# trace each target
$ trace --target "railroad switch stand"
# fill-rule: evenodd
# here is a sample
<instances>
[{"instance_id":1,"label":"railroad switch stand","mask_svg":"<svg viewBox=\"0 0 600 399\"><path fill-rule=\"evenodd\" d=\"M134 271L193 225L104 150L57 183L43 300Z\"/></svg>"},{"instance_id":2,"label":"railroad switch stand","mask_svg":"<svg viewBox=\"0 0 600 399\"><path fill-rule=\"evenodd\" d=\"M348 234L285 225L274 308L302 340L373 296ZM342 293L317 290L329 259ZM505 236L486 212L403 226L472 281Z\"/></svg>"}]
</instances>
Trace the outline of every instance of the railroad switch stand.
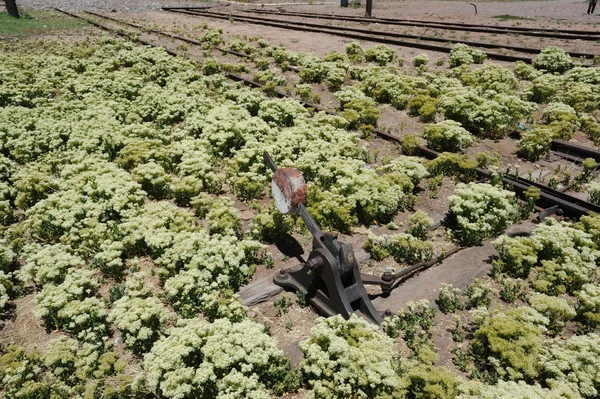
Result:
<instances>
[{"instance_id":1,"label":"railroad switch stand","mask_svg":"<svg viewBox=\"0 0 600 399\"><path fill-rule=\"evenodd\" d=\"M279 211L285 214L298 213L313 236L312 249L306 261L288 269L282 269L274 276L274 283L285 288L289 288L303 294L309 302L323 314L329 316L339 314L347 319L356 311L360 312L364 317L373 323L380 325L382 321L381 315L374 307L365 289L352 246L346 243L339 241L336 233L323 233L308 211L304 204L306 200L306 184L300 171L295 168L278 168L266 151L264 157L267 164L273 171L272 189L274 200Z\"/></svg>"}]
</instances>

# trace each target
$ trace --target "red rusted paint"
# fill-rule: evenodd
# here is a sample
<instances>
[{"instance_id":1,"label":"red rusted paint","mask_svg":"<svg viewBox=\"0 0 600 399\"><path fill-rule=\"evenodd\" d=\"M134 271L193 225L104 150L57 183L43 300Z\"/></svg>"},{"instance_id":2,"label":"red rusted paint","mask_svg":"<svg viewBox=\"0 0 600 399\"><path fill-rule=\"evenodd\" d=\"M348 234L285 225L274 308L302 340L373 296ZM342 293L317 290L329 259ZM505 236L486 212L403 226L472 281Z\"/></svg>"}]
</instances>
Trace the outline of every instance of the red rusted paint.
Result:
<instances>
[{"instance_id":1,"label":"red rusted paint","mask_svg":"<svg viewBox=\"0 0 600 399\"><path fill-rule=\"evenodd\" d=\"M295 208L301 203L305 203L307 193L305 181L301 172L295 168L280 168L274 173L273 180L285 196L286 198L290 200L292 206Z\"/></svg>"}]
</instances>

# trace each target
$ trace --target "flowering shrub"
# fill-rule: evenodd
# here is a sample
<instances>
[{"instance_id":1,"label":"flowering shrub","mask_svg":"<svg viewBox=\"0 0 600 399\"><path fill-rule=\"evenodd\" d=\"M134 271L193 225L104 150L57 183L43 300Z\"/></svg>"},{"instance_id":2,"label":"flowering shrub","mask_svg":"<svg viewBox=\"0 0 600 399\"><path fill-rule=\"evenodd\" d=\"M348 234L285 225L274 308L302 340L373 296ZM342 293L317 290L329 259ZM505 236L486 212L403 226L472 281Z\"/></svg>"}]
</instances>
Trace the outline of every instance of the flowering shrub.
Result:
<instances>
[{"instance_id":1,"label":"flowering shrub","mask_svg":"<svg viewBox=\"0 0 600 399\"><path fill-rule=\"evenodd\" d=\"M464 44L459 43L454 45L451 51L450 56L450 66L454 68L462 65L466 65L474 63L480 64L484 61L487 56L483 51L474 49Z\"/></svg>"},{"instance_id":2,"label":"flowering shrub","mask_svg":"<svg viewBox=\"0 0 600 399\"><path fill-rule=\"evenodd\" d=\"M450 120L446 120L435 124L426 125L424 135L431 149L442 152L443 151L455 152L472 145L473 141L472 135L459 124L461 123Z\"/></svg>"},{"instance_id":3,"label":"flowering shrub","mask_svg":"<svg viewBox=\"0 0 600 399\"><path fill-rule=\"evenodd\" d=\"M573 63L571 58L565 51L560 48L552 46L549 46L542 50L541 53L534 58L532 63L535 68L551 72L555 72L562 73L573 67Z\"/></svg>"},{"instance_id":4,"label":"flowering shrub","mask_svg":"<svg viewBox=\"0 0 600 399\"><path fill-rule=\"evenodd\" d=\"M575 317L577 313L567 300L563 298L553 296L549 296L544 294L535 293L530 296L529 301L531 307L548 318L549 320L548 328L557 335L561 333L567 321Z\"/></svg>"},{"instance_id":5,"label":"flowering shrub","mask_svg":"<svg viewBox=\"0 0 600 399\"><path fill-rule=\"evenodd\" d=\"M535 229L530 237L501 237L493 243L498 250L499 259L494 266L498 271L505 272L516 277L527 277L533 267L539 267L536 278L532 284L537 291L548 294L573 293L578 290L585 284L593 281L600 253L590 234L565 223L560 223L551 218L546 220Z\"/></svg>"},{"instance_id":6,"label":"flowering shrub","mask_svg":"<svg viewBox=\"0 0 600 399\"><path fill-rule=\"evenodd\" d=\"M395 390L397 382L392 367L393 358L391 351L380 349L392 347L393 342L375 326L353 314L348 321L339 316L319 319L313 328L308 339L299 343L305 358L301 364L302 373L312 389L311 396L317 398L376 397L390 394Z\"/></svg>"},{"instance_id":7,"label":"flowering shrub","mask_svg":"<svg viewBox=\"0 0 600 399\"><path fill-rule=\"evenodd\" d=\"M486 237L490 237L500 234L512 223L518 219L518 209L516 205L514 192L504 190L485 183L481 184L472 183L468 184L458 183L453 195L449 197L450 205L450 221L455 237L461 242L467 245L480 244Z\"/></svg>"},{"instance_id":8,"label":"flowering shrub","mask_svg":"<svg viewBox=\"0 0 600 399\"><path fill-rule=\"evenodd\" d=\"M581 126L578 118L574 109L568 105L560 103L550 103L544 111L542 117L544 121L549 124L549 128L553 131L554 136L562 140L569 140L575 131L576 132Z\"/></svg>"},{"instance_id":9,"label":"flowering shrub","mask_svg":"<svg viewBox=\"0 0 600 399\"><path fill-rule=\"evenodd\" d=\"M426 67L429 62L429 57L425 54L420 54L416 56L415 56L412 61L414 67Z\"/></svg>"},{"instance_id":10,"label":"flowering shrub","mask_svg":"<svg viewBox=\"0 0 600 399\"><path fill-rule=\"evenodd\" d=\"M384 45L376 45L365 52L364 54L365 60L371 62L375 62L381 66L385 66L387 63L391 62L396 58L396 54L393 50L388 47Z\"/></svg>"},{"instance_id":11,"label":"flowering shrub","mask_svg":"<svg viewBox=\"0 0 600 399\"><path fill-rule=\"evenodd\" d=\"M593 183L595 182L588 184L588 201L594 204L599 205L600 205L600 183Z\"/></svg>"},{"instance_id":12,"label":"flowering shrub","mask_svg":"<svg viewBox=\"0 0 600 399\"><path fill-rule=\"evenodd\" d=\"M345 49L346 53L351 61L355 63L359 63L363 60L364 56L364 50L360 45L359 43L355 42L351 42L346 45Z\"/></svg>"},{"instance_id":13,"label":"flowering shrub","mask_svg":"<svg viewBox=\"0 0 600 399\"><path fill-rule=\"evenodd\" d=\"M563 392L557 390L544 388L537 384L530 385L523 381L500 381L495 385L485 385L481 383L460 386L463 393L456 397L458 399L514 399L518 398L539 399L560 399L565 397Z\"/></svg>"},{"instance_id":14,"label":"flowering shrub","mask_svg":"<svg viewBox=\"0 0 600 399\"><path fill-rule=\"evenodd\" d=\"M552 141L555 133L549 128L541 126L536 126L531 130L522 132L519 144L519 153L526 158L532 161L536 161L550 150Z\"/></svg>"},{"instance_id":15,"label":"flowering shrub","mask_svg":"<svg viewBox=\"0 0 600 399\"><path fill-rule=\"evenodd\" d=\"M600 337L596 333L579 336L573 336L566 340L558 338L547 343L542 350L539 358L546 384L554 390L569 388L572 392L577 392L584 398L592 398L597 397L600 390L600 379L597 372L600 362Z\"/></svg>"},{"instance_id":16,"label":"flowering shrub","mask_svg":"<svg viewBox=\"0 0 600 399\"><path fill-rule=\"evenodd\" d=\"M505 94L497 94L493 92L488 96L483 96L474 88L450 89L440 97L439 108L445 117L461 123L464 128L477 136L495 138L505 136L510 128L522 119L527 117L537 108L535 104L524 101L513 95Z\"/></svg>"},{"instance_id":17,"label":"flowering shrub","mask_svg":"<svg viewBox=\"0 0 600 399\"><path fill-rule=\"evenodd\" d=\"M71 248L65 245L57 244L44 246L33 244L23 249L24 253L28 254L25 264L17 273L20 280L26 283L33 283L40 287L48 283L60 284L70 270L87 264L81 257L73 254Z\"/></svg>"},{"instance_id":18,"label":"flowering shrub","mask_svg":"<svg viewBox=\"0 0 600 399\"><path fill-rule=\"evenodd\" d=\"M393 256L398 263L402 263L413 264L429 260L433 257L433 243L427 241L423 241L408 234L383 235L379 236L369 233L367 240L364 245L366 251L370 253L375 260L382 260L389 256Z\"/></svg>"},{"instance_id":19,"label":"flowering shrub","mask_svg":"<svg viewBox=\"0 0 600 399\"><path fill-rule=\"evenodd\" d=\"M264 332L264 327L254 321L246 320L239 323L233 323L224 319L209 323L200 319L182 320L170 330L167 336L159 340L144 357L143 376L147 388L153 393L162 397L181 399L210 395L217 398L243 397L262 398L270 398L269 390L276 392L284 391L297 384L289 368L283 352L278 349L274 340Z\"/></svg>"},{"instance_id":20,"label":"flowering shrub","mask_svg":"<svg viewBox=\"0 0 600 399\"><path fill-rule=\"evenodd\" d=\"M433 219L428 216L426 212L418 211L410 217L408 221L408 227L406 232L416 238L424 240L427 236L428 232L430 228L433 224Z\"/></svg>"},{"instance_id":21,"label":"flowering shrub","mask_svg":"<svg viewBox=\"0 0 600 399\"><path fill-rule=\"evenodd\" d=\"M600 326L600 287L596 284L588 284L583 285L580 290L576 292L576 296L579 302L578 312L582 318L586 328L593 331Z\"/></svg>"},{"instance_id":22,"label":"flowering shrub","mask_svg":"<svg viewBox=\"0 0 600 399\"><path fill-rule=\"evenodd\" d=\"M479 360L491 366L496 373L506 379L516 380L537 377L540 372L540 365L537 360L542 348L542 330L534 324L524 320L521 307L491 316L475 333L474 349L477 354Z\"/></svg>"},{"instance_id":23,"label":"flowering shrub","mask_svg":"<svg viewBox=\"0 0 600 399\"><path fill-rule=\"evenodd\" d=\"M136 352L145 352L149 350L155 341L165 334L169 323L174 321L175 317L167 309L157 297L147 297L145 298L133 296L124 296L115 302L113 310L110 313L107 320L112 323L120 330L124 337L124 342Z\"/></svg>"}]
</instances>

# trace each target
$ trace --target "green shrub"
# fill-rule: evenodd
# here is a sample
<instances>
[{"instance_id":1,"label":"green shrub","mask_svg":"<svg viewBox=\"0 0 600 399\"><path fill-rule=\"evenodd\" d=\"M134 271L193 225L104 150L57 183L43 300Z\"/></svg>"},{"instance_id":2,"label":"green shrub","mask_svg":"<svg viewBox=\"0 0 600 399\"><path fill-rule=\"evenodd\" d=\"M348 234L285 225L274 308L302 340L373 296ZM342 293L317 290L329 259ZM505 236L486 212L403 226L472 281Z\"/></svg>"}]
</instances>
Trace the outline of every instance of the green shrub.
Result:
<instances>
[{"instance_id":1,"label":"green shrub","mask_svg":"<svg viewBox=\"0 0 600 399\"><path fill-rule=\"evenodd\" d=\"M477 161L473 159L466 154L458 154L445 152L440 154L434 159L427 164L430 173L435 176L439 176L441 175L451 177L457 180L466 182L474 180L477 176L476 169L478 165Z\"/></svg>"},{"instance_id":2,"label":"green shrub","mask_svg":"<svg viewBox=\"0 0 600 399\"><path fill-rule=\"evenodd\" d=\"M406 374L402 377L402 385L405 389L407 398L440 399L454 399L458 395L462 381L453 373L444 368L424 365L418 365L410 367Z\"/></svg>"},{"instance_id":3,"label":"green shrub","mask_svg":"<svg viewBox=\"0 0 600 399\"><path fill-rule=\"evenodd\" d=\"M494 271L497 273L505 273L512 277L523 278L527 278L533 268L538 262L537 253L543 248L536 241L526 237L514 237L510 238L506 235L502 235L492 242L498 253L498 259L494 261Z\"/></svg>"},{"instance_id":4,"label":"green shrub","mask_svg":"<svg viewBox=\"0 0 600 399\"><path fill-rule=\"evenodd\" d=\"M575 110L571 107L562 103L550 103L544 111L542 117L545 123L549 124L549 128L553 131L553 137L563 140L569 140L571 137L581 126Z\"/></svg>"},{"instance_id":5,"label":"green shrub","mask_svg":"<svg viewBox=\"0 0 600 399\"><path fill-rule=\"evenodd\" d=\"M549 128L537 126L533 129L522 133L518 144L519 148L519 153L530 161L536 161L550 150L552 141L554 136L554 131Z\"/></svg>"},{"instance_id":6,"label":"green shrub","mask_svg":"<svg viewBox=\"0 0 600 399\"><path fill-rule=\"evenodd\" d=\"M264 327L253 321L245 320L236 324L224 319L211 323L198 319L180 320L176 327L172 328L167 336L159 340L144 357L143 374L146 386L154 394L166 398L189 399L209 395L216 397L248 397L265 398L269 397L269 390L279 394L294 388L295 381L282 351L278 349L274 340L264 332Z\"/></svg>"},{"instance_id":7,"label":"green shrub","mask_svg":"<svg viewBox=\"0 0 600 399\"><path fill-rule=\"evenodd\" d=\"M426 240L429 229L433 224L433 219L428 216L425 212L419 211L409 217L408 224L407 233L419 239Z\"/></svg>"},{"instance_id":8,"label":"green shrub","mask_svg":"<svg viewBox=\"0 0 600 399\"><path fill-rule=\"evenodd\" d=\"M413 116L419 116L421 121L425 123L433 122L435 120L437 113L437 109L438 99L431 97L427 95L418 95L413 97L409 100L408 105L409 113Z\"/></svg>"},{"instance_id":9,"label":"green shrub","mask_svg":"<svg viewBox=\"0 0 600 399\"><path fill-rule=\"evenodd\" d=\"M394 342L380 331L377 327L353 314L348 321L339 316L319 319L313 328L308 339L299 343L305 358L301 364L301 369L307 382L313 391L310 395L315 398L335 398L344 399L352 397L361 397L372 398L392 394L396 388L397 381L393 368L393 353L389 350L380 350L384 348L391 348Z\"/></svg>"},{"instance_id":10,"label":"green shrub","mask_svg":"<svg viewBox=\"0 0 600 399\"><path fill-rule=\"evenodd\" d=\"M371 62L376 62L378 65L383 66L392 61L396 58L396 54L393 50L388 47L384 45L376 45L365 52L364 54L366 61Z\"/></svg>"},{"instance_id":11,"label":"green shrub","mask_svg":"<svg viewBox=\"0 0 600 399\"><path fill-rule=\"evenodd\" d=\"M460 123L451 120L447 120L433 124L426 125L424 135L430 148L436 151L441 151L456 152L473 144L473 137L468 131L464 129Z\"/></svg>"},{"instance_id":12,"label":"green shrub","mask_svg":"<svg viewBox=\"0 0 600 399\"><path fill-rule=\"evenodd\" d=\"M559 335L562 331L567 321L575 317L577 313L574 308L570 305L566 299L537 293L533 293L529 298L529 302L531 307L545 316L549 318L549 328L555 335Z\"/></svg>"},{"instance_id":13,"label":"green shrub","mask_svg":"<svg viewBox=\"0 0 600 399\"><path fill-rule=\"evenodd\" d=\"M292 230L293 222L291 218L287 217L277 210L265 208L252 219L249 229L250 233L254 239L259 239L268 242L277 242Z\"/></svg>"},{"instance_id":14,"label":"green shrub","mask_svg":"<svg viewBox=\"0 0 600 399\"><path fill-rule=\"evenodd\" d=\"M427 66L429 62L429 57L425 54L418 54L420 55L415 56L412 61L414 67L418 68L421 67L427 67Z\"/></svg>"},{"instance_id":15,"label":"green shrub","mask_svg":"<svg viewBox=\"0 0 600 399\"><path fill-rule=\"evenodd\" d=\"M541 366L538 362L538 357L542 349L542 331L536 326L520 319L519 308L494 315L490 318L475 332L474 351L480 362L488 365L500 376L506 379L517 380L538 377Z\"/></svg>"},{"instance_id":16,"label":"green shrub","mask_svg":"<svg viewBox=\"0 0 600 399\"><path fill-rule=\"evenodd\" d=\"M374 259L378 260L382 260L391 255L398 263L413 264L423 262L429 260L433 257L433 243L427 241L423 241L408 234L382 235L378 237L370 232L364 245L365 250L371 254Z\"/></svg>"},{"instance_id":17,"label":"green shrub","mask_svg":"<svg viewBox=\"0 0 600 399\"><path fill-rule=\"evenodd\" d=\"M434 323L435 311L430 305L429 301L424 299L417 302L410 301L406 305L406 310L402 310L396 315L390 318L386 318L382 326L383 329L387 335L394 339L400 337L403 339L412 352L413 357L418 356L420 349L424 346L428 346L432 335L431 329Z\"/></svg>"},{"instance_id":18,"label":"green shrub","mask_svg":"<svg viewBox=\"0 0 600 399\"><path fill-rule=\"evenodd\" d=\"M512 223L518 220L519 213L515 201L515 193L484 183L480 184L472 183L466 185L460 182L456 187L453 195L449 197L450 207L450 223L452 227L454 236L462 243L466 245L475 245L481 243L485 238L495 236L502 233Z\"/></svg>"},{"instance_id":19,"label":"green shrub","mask_svg":"<svg viewBox=\"0 0 600 399\"><path fill-rule=\"evenodd\" d=\"M450 65L452 68L457 67L462 65L466 65L474 63L480 64L484 61L487 56L483 51L474 49L464 44L459 43L454 45L451 51L450 56Z\"/></svg>"},{"instance_id":20,"label":"green shrub","mask_svg":"<svg viewBox=\"0 0 600 399\"><path fill-rule=\"evenodd\" d=\"M549 46L542 50L541 53L534 58L532 63L535 68L547 71L553 73L555 72L562 73L573 67L573 62L570 56L565 51L560 48L552 46Z\"/></svg>"}]
</instances>

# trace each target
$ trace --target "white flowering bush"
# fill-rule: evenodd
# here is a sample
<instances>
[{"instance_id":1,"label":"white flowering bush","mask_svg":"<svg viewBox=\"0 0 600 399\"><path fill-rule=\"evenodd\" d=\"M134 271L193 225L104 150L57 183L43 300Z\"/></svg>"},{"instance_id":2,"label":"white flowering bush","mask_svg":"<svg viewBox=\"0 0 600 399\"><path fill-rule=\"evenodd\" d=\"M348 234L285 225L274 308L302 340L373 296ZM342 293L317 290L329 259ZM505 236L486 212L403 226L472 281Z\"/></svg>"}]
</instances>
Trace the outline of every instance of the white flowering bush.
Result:
<instances>
[{"instance_id":1,"label":"white flowering bush","mask_svg":"<svg viewBox=\"0 0 600 399\"><path fill-rule=\"evenodd\" d=\"M553 46L549 46L542 50L541 53L534 58L532 63L535 68L551 72L555 72L562 73L573 67L573 62L571 58L563 49Z\"/></svg>"},{"instance_id":2,"label":"white flowering bush","mask_svg":"<svg viewBox=\"0 0 600 399\"><path fill-rule=\"evenodd\" d=\"M466 65L474 63L481 64L488 57L483 51L474 49L464 44L459 43L454 45L451 51L450 56L450 67L457 67L462 65Z\"/></svg>"},{"instance_id":3,"label":"white flowering bush","mask_svg":"<svg viewBox=\"0 0 600 399\"><path fill-rule=\"evenodd\" d=\"M548 218L534 230L530 237L500 237L494 243L498 251L499 259L493 264L496 271L506 273L512 276L526 278L533 268L537 268L537 273L532 285L539 292L555 295L565 293L572 294L577 291L585 284L595 280L597 273L597 263L600 258L600 252L592 235L585 231L585 226L593 226L592 220L584 219L589 224L571 225Z\"/></svg>"},{"instance_id":4,"label":"white flowering bush","mask_svg":"<svg viewBox=\"0 0 600 399\"><path fill-rule=\"evenodd\" d=\"M337 398L362 397L366 398L383 397L394 392L397 382L392 366L393 357L391 351L383 348L392 348L393 341L371 324L355 315L351 316L348 321L339 316L319 319L307 340L301 342L300 346L304 354L304 359L301 364L301 369L312 390L310 396L316 398Z\"/></svg>"},{"instance_id":5,"label":"white flowering bush","mask_svg":"<svg viewBox=\"0 0 600 399\"><path fill-rule=\"evenodd\" d=\"M24 282L29 283L33 283L41 287L45 284L50 283L54 283L58 284L62 282L68 272L72 269L86 265L85 260L74 254L70 247L61 244L47 245L44 246L33 244L23 249L28 256L24 266L18 272L19 279Z\"/></svg>"},{"instance_id":6,"label":"white flowering bush","mask_svg":"<svg viewBox=\"0 0 600 399\"><path fill-rule=\"evenodd\" d=\"M455 152L468 147L473 144L473 137L460 123L452 120L447 120L433 124L429 124L425 126L424 136L427 141L429 148L441 152L446 151Z\"/></svg>"},{"instance_id":7,"label":"white flowering bush","mask_svg":"<svg viewBox=\"0 0 600 399\"><path fill-rule=\"evenodd\" d=\"M123 335L124 341L133 351L138 353L148 351L152 346L154 342L164 335L170 325L175 319L175 315L171 313L159 299L155 297L135 297L124 296L114 303L113 308L108 316L107 321L113 323Z\"/></svg>"},{"instance_id":8,"label":"white flowering bush","mask_svg":"<svg viewBox=\"0 0 600 399\"><path fill-rule=\"evenodd\" d=\"M547 342L541 352L539 358L546 384L554 390L564 389L565 386L578 393L584 398L596 398L600 392L600 378L597 371L600 366L600 338L597 333L579 336L573 336L566 340L558 339Z\"/></svg>"},{"instance_id":9,"label":"white flowering bush","mask_svg":"<svg viewBox=\"0 0 600 399\"><path fill-rule=\"evenodd\" d=\"M588 185L588 201L592 203L593 204L600 205L600 183L595 183L593 182Z\"/></svg>"},{"instance_id":10,"label":"white flowering bush","mask_svg":"<svg viewBox=\"0 0 600 399\"><path fill-rule=\"evenodd\" d=\"M554 137L564 140L569 140L571 137L581 126L580 122L575 110L571 106L561 103L549 103L543 113L542 117L545 123L547 123L553 132Z\"/></svg>"},{"instance_id":11,"label":"white flowering bush","mask_svg":"<svg viewBox=\"0 0 600 399\"><path fill-rule=\"evenodd\" d=\"M550 150L552 141L555 133L550 129L542 126L535 126L532 130L524 131L521 135L518 145L520 154L529 160L534 161L538 160L541 156L546 154Z\"/></svg>"},{"instance_id":12,"label":"white flowering bush","mask_svg":"<svg viewBox=\"0 0 600 399\"><path fill-rule=\"evenodd\" d=\"M377 45L365 51L364 56L366 60L370 62L374 62L382 66L386 65L388 63L393 61L396 57L396 53L391 49L385 45Z\"/></svg>"},{"instance_id":13,"label":"white flowering bush","mask_svg":"<svg viewBox=\"0 0 600 399\"><path fill-rule=\"evenodd\" d=\"M360 44L354 41L349 43L345 46L345 51L347 55L352 62L358 63L362 61L364 57L364 50Z\"/></svg>"},{"instance_id":14,"label":"white flowering bush","mask_svg":"<svg viewBox=\"0 0 600 399\"><path fill-rule=\"evenodd\" d=\"M519 214L514 192L509 191L484 183L480 184L474 183L467 184L459 183L456 187L453 195L449 197L450 207L450 222L455 238L466 245L480 244L485 238L501 234L510 224L518 220Z\"/></svg>"},{"instance_id":15,"label":"white flowering bush","mask_svg":"<svg viewBox=\"0 0 600 399\"><path fill-rule=\"evenodd\" d=\"M10 300L13 295L13 289L14 285L12 281L12 276L7 274L3 271L0 270L0 312L2 312L7 306Z\"/></svg>"},{"instance_id":16,"label":"white flowering bush","mask_svg":"<svg viewBox=\"0 0 600 399\"><path fill-rule=\"evenodd\" d=\"M63 282L57 285L47 283L35 297L36 307L35 315L44 321L47 327L56 327L73 334L79 339L85 342L98 343L103 341L106 336L106 321L107 313L102 302L93 296L98 284L91 271L79 269L70 269Z\"/></svg>"},{"instance_id":17,"label":"white flowering bush","mask_svg":"<svg viewBox=\"0 0 600 399\"><path fill-rule=\"evenodd\" d=\"M493 91L499 93L513 94L517 88L517 80L514 73L508 68L492 63L487 63L472 71L468 66L459 71L462 72L459 76L464 85L473 86L477 87L482 90L489 91ZM456 69L453 73L458 73L459 69Z\"/></svg>"},{"instance_id":18,"label":"white flowering bush","mask_svg":"<svg viewBox=\"0 0 600 399\"><path fill-rule=\"evenodd\" d=\"M428 241L424 241L409 234L382 235L378 236L370 232L364 245L365 250L370 253L375 260L382 260L391 256L399 263L414 264L429 260L433 257L433 243Z\"/></svg>"},{"instance_id":19,"label":"white flowering bush","mask_svg":"<svg viewBox=\"0 0 600 399\"><path fill-rule=\"evenodd\" d=\"M543 388L540 384L528 384L524 381L500 381L495 385L487 385L480 382L464 384L459 389L463 392L455 398L460 399L515 399L519 398L538 399L561 399L565 398L563 390ZM570 393L567 389L567 394Z\"/></svg>"},{"instance_id":20,"label":"white flowering bush","mask_svg":"<svg viewBox=\"0 0 600 399\"><path fill-rule=\"evenodd\" d=\"M505 136L511 128L521 120L526 118L536 110L536 105L509 94L498 94L492 91L483 97L476 88L464 87L449 90L440 96L439 108L445 117L461 123L464 128L477 136L495 138Z\"/></svg>"},{"instance_id":21,"label":"white flowering bush","mask_svg":"<svg viewBox=\"0 0 600 399\"><path fill-rule=\"evenodd\" d=\"M597 329L600 324L600 285L588 283L583 285L580 290L576 292L576 296L579 302L578 312L586 329L593 330Z\"/></svg>"},{"instance_id":22,"label":"white flowering bush","mask_svg":"<svg viewBox=\"0 0 600 399\"><path fill-rule=\"evenodd\" d=\"M295 382L283 353L278 349L274 340L264 332L264 327L254 321L246 320L236 324L224 319L211 323L198 319L182 320L170 330L167 336L158 341L144 357L143 368L143 379L147 387L152 393L161 397L177 399L195 398L205 396L224 399L237 397L260 398L269 399L270 391L279 392L289 389Z\"/></svg>"},{"instance_id":23,"label":"white flowering bush","mask_svg":"<svg viewBox=\"0 0 600 399\"><path fill-rule=\"evenodd\" d=\"M430 176L426 166L423 164L422 160L417 157L401 155L395 157L383 166L379 168L379 171L386 172L395 172L407 176L415 186L422 180Z\"/></svg>"},{"instance_id":24,"label":"white flowering bush","mask_svg":"<svg viewBox=\"0 0 600 399\"><path fill-rule=\"evenodd\" d=\"M566 299L559 297L537 293L533 293L528 299L531 307L548 318L549 319L549 323L548 327L557 335L561 333L567 321L575 317L577 313L573 307L569 303Z\"/></svg>"}]
</instances>

